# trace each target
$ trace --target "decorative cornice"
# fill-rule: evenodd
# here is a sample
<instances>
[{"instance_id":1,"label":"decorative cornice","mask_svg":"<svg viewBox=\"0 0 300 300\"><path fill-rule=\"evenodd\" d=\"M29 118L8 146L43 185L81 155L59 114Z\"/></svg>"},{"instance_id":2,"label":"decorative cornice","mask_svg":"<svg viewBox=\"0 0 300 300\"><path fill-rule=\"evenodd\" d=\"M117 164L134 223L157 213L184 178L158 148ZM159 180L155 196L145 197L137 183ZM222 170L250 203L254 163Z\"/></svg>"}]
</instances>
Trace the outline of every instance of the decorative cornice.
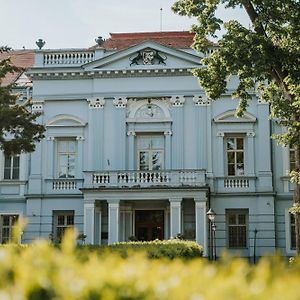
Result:
<instances>
[{"instance_id":1,"label":"decorative cornice","mask_svg":"<svg viewBox=\"0 0 300 300\"><path fill-rule=\"evenodd\" d=\"M115 97L113 101L114 106L118 108L125 108L127 103L127 98L125 97Z\"/></svg>"},{"instance_id":2,"label":"decorative cornice","mask_svg":"<svg viewBox=\"0 0 300 300\"><path fill-rule=\"evenodd\" d=\"M136 132L134 131L128 131L127 134L127 136L136 136Z\"/></svg>"},{"instance_id":3,"label":"decorative cornice","mask_svg":"<svg viewBox=\"0 0 300 300\"><path fill-rule=\"evenodd\" d=\"M210 105L210 101L206 96L198 95L193 97L193 102L194 102L196 106L205 106Z\"/></svg>"},{"instance_id":4,"label":"decorative cornice","mask_svg":"<svg viewBox=\"0 0 300 300\"><path fill-rule=\"evenodd\" d=\"M157 69L143 69L121 70L85 71L80 71L54 72L48 69L47 72L41 72L39 73L36 71L33 73L28 72L27 74L34 80L36 79L41 80L51 80L64 79L68 80L73 79L80 79L103 78L114 78L119 77L117 78L138 77L155 77L160 76L158 77L171 76L193 76L190 69L182 68L178 68L166 69L161 68Z\"/></svg>"},{"instance_id":5,"label":"decorative cornice","mask_svg":"<svg viewBox=\"0 0 300 300\"><path fill-rule=\"evenodd\" d=\"M32 111L33 113L36 112L43 112L44 108L44 101L37 101L33 103L31 109L32 107Z\"/></svg>"},{"instance_id":6,"label":"decorative cornice","mask_svg":"<svg viewBox=\"0 0 300 300\"><path fill-rule=\"evenodd\" d=\"M164 133L165 136L171 135L170 136L172 135L172 131L170 130L166 131Z\"/></svg>"},{"instance_id":7,"label":"decorative cornice","mask_svg":"<svg viewBox=\"0 0 300 300\"><path fill-rule=\"evenodd\" d=\"M54 141L55 139L55 137L53 136L48 136L47 139L47 141Z\"/></svg>"},{"instance_id":8,"label":"decorative cornice","mask_svg":"<svg viewBox=\"0 0 300 300\"><path fill-rule=\"evenodd\" d=\"M255 137L255 133L253 131L249 131L248 133L247 131L247 137Z\"/></svg>"},{"instance_id":9,"label":"decorative cornice","mask_svg":"<svg viewBox=\"0 0 300 300\"><path fill-rule=\"evenodd\" d=\"M225 135L225 133L223 132L219 132L221 131L217 132L217 135L215 136L220 137L224 137Z\"/></svg>"},{"instance_id":10,"label":"decorative cornice","mask_svg":"<svg viewBox=\"0 0 300 300\"><path fill-rule=\"evenodd\" d=\"M86 139L82 136L77 136L76 139L78 141L83 141Z\"/></svg>"},{"instance_id":11,"label":"decorative cornice","mask_svg":"<svg viewBox=\"0 0 300 300\"><path fill-rule=\"evenodd\" d=\"M172 105L172 106L176 107L180 107L183 106L183 105L185 101L185 100L184 96L172 96L170 101Z\"/></svg>"},{"instance_id":12,"label":"decorative cornice","mask_svg":"<svg viewBox=\"0 0 300 300\"><path fill-rule=\"evenodd\" d=\"M96 98L89 99L87 100L91 103L89 103L89 108L92 109L97 109L102 108L103 110L105 103L105 101L103 97L100 97Z\"/></svg>"}]
</instances>

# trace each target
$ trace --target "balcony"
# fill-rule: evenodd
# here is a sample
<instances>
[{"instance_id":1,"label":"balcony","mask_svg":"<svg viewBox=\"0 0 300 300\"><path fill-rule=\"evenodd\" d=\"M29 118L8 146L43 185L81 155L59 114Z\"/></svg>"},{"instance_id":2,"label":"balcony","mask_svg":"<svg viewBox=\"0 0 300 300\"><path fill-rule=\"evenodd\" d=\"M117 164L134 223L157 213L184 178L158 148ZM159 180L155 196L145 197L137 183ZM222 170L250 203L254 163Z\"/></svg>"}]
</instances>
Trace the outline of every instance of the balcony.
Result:
<instances>
[{"instance_id":1,"label":"balcony","mask_svg":"<svg viewBox=\"0 0 300 300\"><path fill-rule=\"evenodd\" d=\"M88 171L84 172L84 188L97 188L101 187L110 188L135 187L180 187L186 186L195 187L202 187L206 185L205 176L205 170L172 170L150 171L138 171L104 171L94 172Z\"/></svg>"},{"instance_id":2,"label":"balcony","mask_svg":"<svg viewBox=\"0 0 300 300\"><path fill-rule=\"evenodd\" d=\"M79 189L82 188L83 184L83 180L81 179L64 178L61 178L57 179L46 179L45 182L46 186L46 190L48 194L73 194L80 193Z\"/></svg>"},{"instance_id":3,"label":"balcony","mask_svg":"<svg viewBox=\"0 0 300 300\"><path fill-rule=\"evenodd\" d=\"M243 192L255 192L256 190L255 184L256 178L255 176L230 176L226 177L217 177L215 178L215 182L216 192L221 193Z\"/></svg>"}]
</instances>

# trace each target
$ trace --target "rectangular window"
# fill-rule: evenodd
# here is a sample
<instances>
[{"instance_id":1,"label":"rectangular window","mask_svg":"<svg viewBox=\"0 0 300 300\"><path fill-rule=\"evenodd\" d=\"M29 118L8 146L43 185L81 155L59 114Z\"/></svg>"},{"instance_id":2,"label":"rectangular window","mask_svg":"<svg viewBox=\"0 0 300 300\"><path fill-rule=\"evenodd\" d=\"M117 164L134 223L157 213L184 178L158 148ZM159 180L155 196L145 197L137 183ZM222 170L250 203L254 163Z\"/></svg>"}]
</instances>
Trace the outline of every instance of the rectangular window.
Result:
<instances>
[{"instance_id":1,"label":"rectangular window","mask_svg":"<svg viewBox=\"0 0 300 300\"><path fill-rule=\"evenodd\" d=\"M152 170L157 171L163 169L164 165L164 137L160 135L147 135L143 136L137 136L137 159L138 169L143 171Z\"/></svg>"},{"instance_id":2,"label":"rectangular window","mask_svg":"<svg viewBox=\"0 0 300 300\"><path fill-rule=\"evenodd\" d=\"M228 210L226 211L227 233L227 240L228 248L246 248L247 246L247 229L248 215L248 211L246 210Z\"/></svg>"},{"instance_id":3,"label":"rectangular window","mask_svg":"<svg viewBox=\"0 0 300 300\"><path fill-rule=\"evenodd\" d=\"M227 175L230 176L243 176L244 174L244 169L245 165L244 162L245 158L244 149L244 138L242 137L227 137L226 140L226 148L227 170Z\"/></svg>"},{"instance_id":4,"label":"rectangular window","mask_svg":"<svg viewBox=\"0 0 300 300\"><path fill-rule=\"evenodd\" d=\"M295 218L293 214L289 214L290 216L290 238L291 244L290 242L291 248L291 250L295 250L296 248L296 240L295 223Z\"/></svg>"},{"instance_id":5,"label":"rectangular window","mask_svg":"<svg viewBox=\"0 0 300 300\"><path fill-rule=\"evenodd\" d=\"M290 167L290 171L295 170L296 168L295 152L295 150L294 149L290 149L289 152L289 157Z\"/></svg>"},{"instance_id":6,"label":"rectangular window","mask_svg":"<svg viewBox=\"0 0 300 300\"><path fill-rule=\"evenodd\" d=\"M4 165L4 179L11 179L9 180L16 179L14 180L19 179L19 173L20 161L20 157L18 156L5 156Z\"/></svg>"},{"instance_id":7,"label":"rectangular window","mask_svg":"<svg viewBox=\"0 0 300 300\"><path fill-rule=\"evenodd\" d=\"M61 178L75 178L76 156L76 141L71 139L67 140L58 140L57 147L57 151L58 177Z\"/></svg>"},{"instance_id":8,"label":"rectangular window","mask_svg":"<svg viewBox=\"0 0 300 300\"><path fill-rule=\"evenodd\" d=\"M65 232L67 228L73 228L74 226L74 211L55 211L53 212L54 220L54 235L55 241L60 242L61 242L62 239Z\"/></svg>"},{"instance_id":9,"label":"rectangular window","mask_svg":"<svg viewBox=\"0 0 300 300\"><path fill-rule=\"evenodd\" d=\"M10 214L12 215L7 214L9 215L0 215L0 242L3 244L10 242L13 236L13 230L19 218L19 215Z\"/></svg>"}]
</instances>

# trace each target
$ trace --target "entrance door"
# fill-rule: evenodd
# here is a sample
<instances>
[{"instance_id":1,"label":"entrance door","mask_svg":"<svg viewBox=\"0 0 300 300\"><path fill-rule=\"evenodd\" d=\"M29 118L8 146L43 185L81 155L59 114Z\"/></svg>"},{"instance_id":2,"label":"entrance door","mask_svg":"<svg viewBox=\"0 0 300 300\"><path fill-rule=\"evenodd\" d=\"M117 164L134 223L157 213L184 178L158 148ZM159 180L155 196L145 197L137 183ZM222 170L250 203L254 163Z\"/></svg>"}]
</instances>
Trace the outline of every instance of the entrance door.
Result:
<instances>
[{"instance_id":1,"label":"entrance door","mask_svg":"<svg viewBox=\"0 0 300 300\"><path fill-rule=\"evenodd\" d=\"M137 240L142 241L149 241L157 239L161 239L160 240L164 239L164 211L162 210L139 210L135 211L135 233Z\"/></svg>"}]
</instances>

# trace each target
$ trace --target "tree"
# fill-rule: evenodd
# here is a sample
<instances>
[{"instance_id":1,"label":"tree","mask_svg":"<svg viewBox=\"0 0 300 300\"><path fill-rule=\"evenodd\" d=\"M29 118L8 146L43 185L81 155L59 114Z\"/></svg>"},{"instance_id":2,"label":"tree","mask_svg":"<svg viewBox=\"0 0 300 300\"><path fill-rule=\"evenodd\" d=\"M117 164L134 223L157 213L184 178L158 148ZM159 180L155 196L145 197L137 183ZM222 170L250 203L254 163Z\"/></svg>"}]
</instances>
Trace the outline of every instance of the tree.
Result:
<instances>
[{"instance_id":1,"label":"tree","mask_svg":"<svg viewBox=\"0 0 300 300\"><path fill-rule=\"evenodd\" d=\"M272 117L287 129L286 133L272 136L283 146L289 146L295 149L295 159L296 169L290 173L291 180L295 185L293 200L294 204L290 211L295 215L296 225L296 246L297 254L300 254L300 21L300 0L178 0L173 6L173 10L178 14L197 18L197 24L193 25L191 30L195 33L193 48L205 53L210 45L208 38L216 38L218 29L219 31L223 25L226 33L220 38L219 43L220 48L202 60L204 67L192 71L197 76L208 97L213 100L218 99L226 90L226 82L229 76L236 74L239 78L239 83L232 97L240 99L236 115L241 116L247 107L247 101L251 98L249 91L255 89L259 91L261 98L269 103ZM216 17L216 10L221 4L228 8L242 7L249 17L252 26L248 29L236 20L225 22Z\"/></svg>"},{"instance_id":2,"label":"tree","mask_svg":"<svg viewBox=\"0 0 300 300\"><path fill-rule=\"evenodd\" d=\"M30 112L29 107L30 103L23 105L17 105L16 102L18 95L13 93L14 83L10 83L7 85L2 84L4 78L10 73L22 73L24 70L13 65L12 64L9 57L0 60L0 147L6 155L18 154L22 152L32 152L35 148L35 143L40 141L44 137L43 133L46 129L42 125L35 123L36 119L40 114ZM0 53L11 51L6 47L0 47Z\"/></svg>"}]
</instances>

